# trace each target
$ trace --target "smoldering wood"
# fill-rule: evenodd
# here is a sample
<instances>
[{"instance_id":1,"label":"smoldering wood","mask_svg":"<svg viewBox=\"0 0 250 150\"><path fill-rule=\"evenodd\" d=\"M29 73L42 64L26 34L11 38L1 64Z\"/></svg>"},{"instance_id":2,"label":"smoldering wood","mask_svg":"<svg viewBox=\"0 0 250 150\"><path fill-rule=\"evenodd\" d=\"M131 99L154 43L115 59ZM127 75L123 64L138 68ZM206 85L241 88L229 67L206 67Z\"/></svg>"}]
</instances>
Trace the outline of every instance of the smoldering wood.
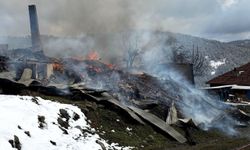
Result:
<instances>
[{"instance_id":1,"label":"smoldering wood","mask_svg":"<svg viewBox=\"0 0 250 150\"><path fill-rule=\"evenodd\" d=\"M120 100L122 96L124 101L133 99L136 100L146 99L149 100L163 102L167 105L171 104L171 102L173 98L176 94L172 94L172 97L170 97L171 93L166 93L165 88L157 78L151 76L144 73L144 74L137 75L139 74L133 74L126 72L118 70L113 70L107 67L108 66L101 67L104 65L103 64L97 61L84 61L81 63L74 63L72 64L80 66L82 65L85 70L84 70L88 76L89 80L90 80L90 84L86 83L86 85L91 87L91 84L98 84L98 82L102 84L102 89L104 89L108 91L114 96L118 94L119 92L120 98ZM69 64L65 65L70 69L74 67ZM85 67L86 65L92 67ZM76 70L72 70L73 73ZM94 69L96 68L101 68L99 69ZM168 85L171 86L171 84ZM171 88L173 87L168 87Z\"/></svg>"},{"instance_id":2,"label":"smoldering wood","mask_svg":"<svg viewBox=\"0 0 250 150\"><path fill-rule=\"evenodd\" d=\"M57 95L65 97L88 100L103 104L115 106L128 114L133 119L142 124L148 123L157 127L172 136L173 138L182 143L188 140L172 128L163 120L149 112L144 111L143 109L151 109L156 106L162 106L162 110L170 110L172 103L174 102L179 104L176 110L180 111L179 107L183 106L184 107L191 108L186 102L178 93L180 92L179 85L169 80L160 80L157 78L144 73L140 74L133 74L119 70L111 69L104 64L98 61L88 61L90 60L81 62L77 61L73 62L69 61L65 64L65 69L73 74L73 79L76 75L82 81L76 84L72 84L68 85L67 83L55 82L57 80L51 80L47 83L36 79L29 79L30 75L30 72L24 75L24 80L15 81L13 78L0 78L1 85L8 85L2 87L4 93L11 93L17 94L19 90L25 89L35 91L49 95ZM212 110L210 111L219 111L220 108L204 100L204 101ZM102 87L95 87L96 82L102 82ZM79 66L82 70L74 70L73 65ZM178 121L185 125L185 121L178 119ZM190 90L183 86L183 90ZM191 123L187 120L186 126ZM89 76L81 76L82 73ZM163 116L167 114L159 114Z\"/></svg>"}]
</instances>

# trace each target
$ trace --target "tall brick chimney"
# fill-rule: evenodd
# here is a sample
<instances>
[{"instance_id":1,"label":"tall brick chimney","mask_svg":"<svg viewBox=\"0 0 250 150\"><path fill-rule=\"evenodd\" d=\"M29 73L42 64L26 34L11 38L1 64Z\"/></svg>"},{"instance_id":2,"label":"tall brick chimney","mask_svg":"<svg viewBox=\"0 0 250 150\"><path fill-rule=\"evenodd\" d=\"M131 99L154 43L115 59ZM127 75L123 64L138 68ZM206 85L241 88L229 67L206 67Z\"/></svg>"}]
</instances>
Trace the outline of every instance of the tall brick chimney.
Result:
<instances>
[{"instance_id":1,"label":"tall brick chimney","mask_svg":"<svg viewBox=\"0 0 250 150\"><path fill-rule=\"evenodd\" d=\"M30 24L31 36L32 44L32 48L33 52L39 52L43 53L42 48L42 46L40 36L39 28L38 19L36 7L35 5L29 5L29 10Z\"/></svg>"}]
</instances>

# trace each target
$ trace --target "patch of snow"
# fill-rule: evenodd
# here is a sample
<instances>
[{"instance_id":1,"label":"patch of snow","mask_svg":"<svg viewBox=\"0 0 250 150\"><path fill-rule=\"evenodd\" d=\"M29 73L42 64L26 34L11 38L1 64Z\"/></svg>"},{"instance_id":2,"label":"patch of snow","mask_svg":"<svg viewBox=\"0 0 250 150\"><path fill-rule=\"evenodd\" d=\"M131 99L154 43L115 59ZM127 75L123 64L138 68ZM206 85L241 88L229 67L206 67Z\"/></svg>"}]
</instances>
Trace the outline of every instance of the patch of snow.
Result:
<instances>
[{"instance_id":1,"label":"patch of snow","mask_svg":"<svg viewBox=\"0 0 250 150\"><path fill-rule=\"evenodd\" d=\"M226 58L224 58L224 59L220 61L216 61L212 60L210 62L210 66L214 68L215 69L216 69L220 66L226 63Z\"/></svg>"},{"instance_id":2,"label":"patch of snow","mask_svg":"<svg viewBox=\"0 0 250 150\"><path fill-rule=\"evenodd\" d=\"M126 130L128 131L132 131L132 128L127 127Z\"/></svg>"},{"instance_id":3,"label":"patch of snow","mask_svg":"<svg viewBox=\"0 0 250 150\"><path fill-rule=\"evenodd\" d=\"M224 58L224 59L216 61L212 60L210 61L210 65L212 69L211 74L212 75L213 75L217 72L216 71L218 68L219 67L222 65L224 65L226 62L226 58Z\"/></svg>"},{"instance_id":4,"label":"patch of snow","mask_svg":"<svg viewBox=\"0 0 250 150\"><path fill-rule=\"evenodd\" d=\"M0 128L0 150L14 150L9 142L15 135L19 138L22 148L22 150L53 150L57 149L60 150L95 150L102 149L101 145L97 143L102 142L107 149L132 149L132 147L122 147L117 144L113 143L109 145L105 140L100 138L95 132L95 129L91 128L87 121L85 116L78 107L71 105L54 102L40 98L36 98L37 104L33 101L32 102L33 97L27 96L20 96L0 95L0 121L1 119ZM70 117L68 120L69 127L67 128L69 129L63 128L69 133L65 135L57 121L60 116L59 109L64 109ZM44 116L46 125L45 128L39 128L38 116ZM79 115L79 119L73 119L75 114ZM30 133L30 137L23 132L27 131ZM56 142L54 146L51 141Z\"/></svg>"}]
</instances>

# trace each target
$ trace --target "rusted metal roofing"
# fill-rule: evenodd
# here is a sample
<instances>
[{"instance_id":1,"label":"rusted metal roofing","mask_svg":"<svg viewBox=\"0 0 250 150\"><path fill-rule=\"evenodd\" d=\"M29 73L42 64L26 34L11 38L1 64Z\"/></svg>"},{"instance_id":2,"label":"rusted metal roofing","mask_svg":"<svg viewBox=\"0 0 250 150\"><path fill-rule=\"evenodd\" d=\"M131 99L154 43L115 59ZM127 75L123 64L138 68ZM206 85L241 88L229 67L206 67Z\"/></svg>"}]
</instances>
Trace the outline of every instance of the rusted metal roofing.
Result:
<instances>
[{"instance_id":1,"label":"rusted metal roofing","mask_svg":"<svg viewBox=\"0 0 250 150\"><path fill-rule=\"evenodd\" d=\"M207 84L214 85L234 85L232 84L241 85L250 86L250 63L248 63L246 64L241 66L223 74L219 76L214 78L207 82Z\"/></svg>"}]
</instances>

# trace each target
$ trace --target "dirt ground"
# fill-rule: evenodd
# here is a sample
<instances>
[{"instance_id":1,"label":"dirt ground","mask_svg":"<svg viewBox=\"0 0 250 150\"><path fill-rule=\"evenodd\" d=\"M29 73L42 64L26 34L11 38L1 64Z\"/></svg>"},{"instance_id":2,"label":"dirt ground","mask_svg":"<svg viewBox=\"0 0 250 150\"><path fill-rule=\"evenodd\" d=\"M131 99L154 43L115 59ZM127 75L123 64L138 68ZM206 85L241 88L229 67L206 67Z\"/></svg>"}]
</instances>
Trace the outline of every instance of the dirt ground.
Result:
<instances>
[{"instance_id":1,"label":"dirt ground","mask_svg":"<svg viewBox=\"0 0 250 150\"><path fill-rule=\"evenodd\" d=\"M244 128L239 128L239 135L235 136L228 136L220 132L215 130L211 131L203 131L199 129L190 129L189 133L191 136L192 142L181 144L176 141L166 134L162 132L150 125L141 125L136 122L120 110L111 106L103 104L98 104L84 100L74 100L74 101L60 97L55 97L40 95L41 97L64 103L68 103L76 105L80 107L87 117L92 127L96 128L99 135L103 138L111 142L115 142L119 143L124 146L132 146L139 150L143 149L148 150L213 150L233 150L238 149L246 145L250 144L250 127ZM186 135L184 131L178 127L173 127L177 130L184 135ZM245 150L250 149L249 147L243 149Z\"/></svg>"}]
</instances>

